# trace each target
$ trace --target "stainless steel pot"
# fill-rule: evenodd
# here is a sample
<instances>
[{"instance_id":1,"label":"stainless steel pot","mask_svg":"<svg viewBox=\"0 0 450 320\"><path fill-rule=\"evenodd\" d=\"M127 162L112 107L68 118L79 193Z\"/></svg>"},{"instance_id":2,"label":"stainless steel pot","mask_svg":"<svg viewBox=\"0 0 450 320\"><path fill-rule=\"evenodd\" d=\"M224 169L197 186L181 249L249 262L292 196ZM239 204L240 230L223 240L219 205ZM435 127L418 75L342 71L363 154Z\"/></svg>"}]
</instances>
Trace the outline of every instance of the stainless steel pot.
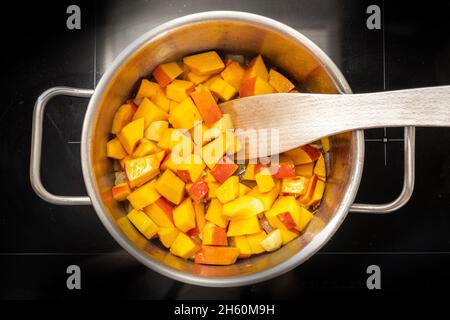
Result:
<instances>
[{"instance_id":1,"label":"stainless steel pot","mask_svg":"<svg viewBox=\"0 0 450 320\"><path fill-rule=\"evenodd\" d=\"M302 236L275 252L244 259L231 266L213 266L197 265L174 256L156 243L150 242L137 233L130 235L130 229L127 234L117 221L126 214L124 208L111 198L110 191L114 181L111 162L106 156L106 143L108 139L113 116L118 107L129 97L136 82L148 74L159 64L194 52L215 49L252 55L260 53L273 64L283 69L313 92L330 93L352 93L348 83L333 62L311 41L295 30L279 22L260 16L242 12L219 11L194 14L173 20L150 31L129 45L115 60L103 76L95 90L87 90L63 87L55 87L44 92L37 100L34 112L30 175L33 188L41 198L53 204L76 205L92 204L103 224L119 244L133 256L148 267L166 276L188 283L206 286L224 287L250 284L269 279L286 272L307 260L328 241L340 225L349 211L385 213L397 209L410 198L414 182L414 128L405 128L405 184L400 197L391 203L380 205L352 204L358 189L363 169L364 139L362 131L341 134L331 137L331 152L332 168L323 200L317 214ZM40 171L43 114L48 100L57 95L91 97L84 121L81 143L82 169L88 197L71 197L52 195L41 184Z\"/></svg>"}]
</instances>

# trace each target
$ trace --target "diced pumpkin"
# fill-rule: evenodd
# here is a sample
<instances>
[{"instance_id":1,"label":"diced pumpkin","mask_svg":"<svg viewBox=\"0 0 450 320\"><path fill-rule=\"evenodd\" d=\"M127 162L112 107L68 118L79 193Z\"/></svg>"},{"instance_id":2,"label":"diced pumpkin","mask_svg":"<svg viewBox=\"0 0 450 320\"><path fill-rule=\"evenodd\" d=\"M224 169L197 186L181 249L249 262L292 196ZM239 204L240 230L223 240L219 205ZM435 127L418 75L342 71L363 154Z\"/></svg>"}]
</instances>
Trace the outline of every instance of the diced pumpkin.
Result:
<instances>
[{"instance_id":1,"label":"diced pumpkin","mask_svg":"<svg viewBox=\"0 0 450 320\"><path fill-rule=\"evenodd\" d=\"M266 82L269 80L269 74L266 67L262 57L261 55L258 55L251 60L247 69L244 74L244 81L253 78L258 77L262 80Z\"/></svg>"},{"instance_id":2,"label":"diced pumpkin","mask_svg":"<svg viewBox=\"0 0 450 320\"><path fill-rule=\"evenodd\" d=\"M222 210L222 214L230 219L242 219L251 217L255 216L264 211L263 203L258 199L252 196L244 195L234 200L229 202L224 205Z\"/></svg>"},{"instance_id":3,"label":"diced pumpkin","mask_svg":"<svg viewBox=\"0 0 450 320\"><path fill-rule=\"evenodd\" d=\"M184 233L180 232L177 236L172 245L170 248L170 252L175 255L185 259L187 259L195 255L196 252L200 250L201 247L192 239Z\"/></svg>"},{"instance_id":4,"label":"diced pumpkin","mask_svg":"<svg viewBox=\"0 0 450 320\"><path fill-rule=\"evenodd\" d=\"M211 222L219 226L219 227L226 228L229 222L227 217L222 214L222 206L221 202L217 199L212 199L207 210L205 217L206 220Z\"/></svg>"},{"instance_id":5,"label":"diced pumpkin","mask_svg":"<svg viewBox=\"0 0 450 320\"><path fill-rule=\"evenodd\" d=\"M271 171L275 179L281 179L291 177L295 177L295 165L290 157L282 155L279 157L279 161L278 164L271 164Z\"/></svg>"},{"instance_id":6,"label":"diced pumpkin","mask_svg":"<svg viewBox=\"0 0 450 320\"><path fill-rule=\"evenodd\" d=\"M191 96L206 125L209 127L215 123L222 117L222 113L218 106L209 89L206 86L200 85L194 91L190 93L190 97Z\"/></svg>"},{"instance_id":7,"label":"diced pumpkin","mask_svg":"<svg viewBox=\"0 0 450 320\"><path fill-rule=\"evenodd\" d=\"M174 128L180 128L188 130L194 127L196 121L201 123L202 118L191 98L187 97L175 108L171 111L168 119Z\"/></svg>"},{"instance_id":8,"label":"diced pumpkin","mask_svg":"<svg viewBox=\"0 0 450 320\"><path fill-rule=\"evenodd\" d=\"M300 217L299 221L301 221L297 224L296 229L299 231L303 231L309 223L313 217L313 214L307 209L303 207L301 207L300 213Z\"/></svg>"},{"instance_id":9,"label":"diced pumpkin","mask_svg":"<svg viewBox=\"0 0 450 320\"><path fill-rule=\"evenodd\" d=\"M210 172L216 181L223 183L230 177L234 174L238 168L238 165L226 157L225 157L221 160L223 161L218 162Z\"/></svg>"},{"instance_id":10,"label":"diced pumpkin","mask_svg":"<svg viewBox=\"0 0 450 320\"><path fill-rule=\"evenodd\" d=\"M205 204L201 202L197 203L194 203L194 208L196 220L196 225L200 232L202 231L205 224L206 223L205 218Z\"/></svg>"},{"instance_id":11,"label":"diced pumpkin","mask_svg":"<svg viewBox=\"0 0 450 320\"><path fill-rule=\"evenodd\" d=\"M178 102L172 100L168 100L170 101L169 104L169 112L176 108L179 104Z\"/></svg>"},{"instance_id":12,"label":"diced pumpkin","mask_svg":"<svg viewBox=\"0 0 450 320\"><path fill-rule=\"evenodd\" d=\"M186 232L196 227L195 216L195 212L190 198L186 198L182 203L173 209L173 217L175 226L183 232Z\"/></svg>"},{"instance_id":13,"label":"diced pumpkin","mask_svg":"<svg viewBox=\"0 0 450 320\"><path fill-rule=\"evenodd\" d=\"M260 242L261 245L265 250L270 252L276 250L281 247L282 243L282 238L280 230L276 229L275 229L267 235L265 239Z\"/></svg>"},{"instance_id":14,"label":"diced pumpkin","mask_svg":"<svg viewBox=\"0 0 450 320\"><path fill-rule=\"evenodd\" d=\"M168 200L175 204L179 204L183 198L184 192L185 183L170 170L168 169L163 172L163 173L157 180L155 186L156 190L163 196Z\"/></svg>"},{"instance_id":15,"label":"diced pumpkin","mask_svg":"<svg viewBox=\"0 0 450 320\"><path fill-rule=\"evenodd\" d=\"M217 75L213 76L203 83L203 85L209 89L210 89L210 88L212 84L216 79L220 79L221 77L220 75Z\"/></svg>"},{"instance_id":16,"label":"diced pumpkin","mask_svg":"<svg viewBox=\"0 0 450 320\"><path fill-rule=\"evenodd\" d=\"M211 171L210 169L206 169L206 173L203 178L204 178L204 181L208 183L211 182L217 182L217 181L213 175L212 176Z\"/></svg>"},{"instance_id":17,"label":"diced pumpkin","mask_svg":"<svg viewBox=\"0 0 450 320\"><path fill-rule=\"evenodd\" d=\"M255 174L255 179L260 193L268 192L274 188L275 187L275 183L273 178L268 168L264 168L259 172Z\"/></svg>"},{"instance_id":18,"label":"diced pumpkin","mask_svg":"<svg viewBox=\"0 0 450 320\"><path fill-rule=\"evenodd\" d=\"M196 253L195 258L195 263L213 265L229 265L234 264L236 260L239 255L239 249L232 247L221 247L207 246L203 245L200 251Z\"/></svg>"},{"instance_id":19,"label":"diced pumpkin","mask_svg":"<svg viewBox=\"0 0 450 320\"><path fill-rule=\"evenodd\" d=\"M143 138L144 128L144 119L140 118L129 123L123 127L121 131L117 136L121 143L123 147L124 147L128 154L132 154L138 142Z\"/></svg>"},{"instance_id":20,"label":"diced pumpkin","mask_svg":"<svg viewBox=\"0 0 450 320\"><path fill-rule=\"evenodd\" d=\"M328 152L330 149L330 142L328 137L323 137L325 138L321 138L321 142L322 146L324 152Z\"/></svg>"},{"instance_id":21,"label":"diced pumpkin","mask_svg":"<svg viewBox=\"0 0 450 320\"><path fill-rule=\"evenodd\" d=\"M141 82L140 86L137 93L135 97L135 99L141 100L143 98L147 98L151 100L155 97L156 94L161 88L159 84L148 80L144 78Z\"/></svg>"},{"instance_id":22,"label":"diced pumpkin","mask_svg":"<svg viewBox=\"0 0 450 320\"><path fill-rule=\"evenodd\" d=\"M157 151L157 147L155 143L145 138L143 138L139 143L134 151L132 155L134 158L138 158L153 154Z\"/></svg>"},{"instance_id":23,"label":"diced pumpkin","mask_svg":"<svg viewBox=\"0 0 450 320\"><path fill-rule=\"evenodd\" d=\"M295 230L281 229L277 229L280 231L282 239L282 244L284 245L288 243L299 236L299 233Z\"/></svg>"},{"instance_id":24,"label":"diced pumpkin","mask_svg":"<svg viewBox=\"0 0 450 320\"><path fill-rule=\"evenodd\" d=\"M246 235L241 235L243 236L236 236L232 238L233 244L233 246L239 249L241 255L248 255L252 254L252 251Z\"/></svg>"},{"instance_id":25,"label":"diced pumpkin","mask_svg":"<svg viewBox=\"0 0 450 320\"><path fill-rule=\"evenodd\" d=\"M246 194L251 191L251 188L242 183L239 183L239 192L238 196L240 197Z\"/></svg>"},{"instance_id":26,"label":"diced pumpkin","mask_svg":"<svg viewBox=\"0 0 450 320\"><path fill-rule=\"evenodd\" d=\"M289 213L290 217L294 222L295 225L294 228L300 231L299 228L303 225L303 221L302 208L296 201L295 197L291 196L284 196L277 199L270 210L265 213L265 215L270 224L273 228L288 229L292 229L292 227L286 218L286 213Z\"/></svg>"},{"instance_id":27,"label":"diced pumpkin","mask_svg":"<svg viewBox=\"0 0 450 320\"><path fill-rule=\"evenodd\" d=\"M219 227L214 224L210 222L207 222L204 227L202 231L202 244L205 245L210 245L227 246L228 244L226 229L221 227Z\"/></svg>"},{"instance_id":28,"label":"diced pumpkin","mask_svg":"<svg viewBox=\"0 0 450 320\"><path fill-rule=\"evenodd\" d=\"M125 126L129 123L130 123L136 111L136 108L130 104L125 104L119 107L119 108L114 115L111 133L115 134L119 134L124 126Z\"/></svg>"},{"instance_id":29,"label":"diced pumpkin","mask_svg":"<svg viewBox=\"0 0 450 320\"><path fill-rule=\"evenodd\" d=\"M113 198L117 201L124 201L128 196L131 192L131 190L127 182L122 183L118 184L111 189Z\"/></svg>"},{"instance_id":30,"label":"diced pumpkin","mask_svg":"<svg viewBox=\"0 0 450 320\"><path fill-rule=\"evenodd\" d=\"M161 242L166 248L170 248L180 232L177 228L173 227L162 227L164 228L159 228L158 235Z\"/></svg>"},{"instance_id":31,"label":"diced pumpkin","mask_svg":"<svg viewBox=\"0 0 450 320\"><path fill-rule=\"evenodd\" d=\"M154 141L159 142L164 132L169 126L169 125L168 121L158 120L160 121L153 121L145 130L144 134L145 138Z\"/></svg>"},{"instance_id":32,"label":"diced pumpkin","mask_svg":"<svg viewBox=\"0 0 450 320\"><path fill-rule=\"evenodd\" d=\"M191 155L183 159L181 163L177 165L177 171L186 171L188 175L188 181L184 181L188 183L189 183L197 181L201 176L206 166L201 157L195 154L191 154Z\"/></svg>"},{"instance_id":33,"label":"diced pumpkin","mask_svg":"<svg viewBox=\"0 0 450 320\"><path fill-rule=\"evenodd\" d=\"M118 138L113 138L112 140L108 141L106 146L107 148L107 157L108 157L119 160L124 158L127 154L126 150L123 147L121 143Z\"/></svg>"},{"instance_id":34,"label":"diced pumpkin","mask_svg":"<svg viewBox=\"0 0 450 320\"><path fill-rule=\"evenodd\" d=\"M321 154L314 167L314 174L318 176L318 178L324 181L325 179L326 181L326 167L325 160L323 154Z\"/></svg>"},{"instance_id":35,"label":"diced pumpkin","mask_svg":"<svg viewBox=\"0 0 450 320\"><path fill-rule=\"evenodd\" d=\"M191 81L194 85L197 85L204 82L209 79L210 76L208 75L198 75L194 72L188 72L187 76L187 80Z\"/></svg>"},{"instance_id":36,"label":"diced pumpkin","mask_svg":"<svg viewBox=\"0 0 450 320\"><path fill-rule=\"evenodd\" d=\"M255 77L246 80L243 82L239 92L241 98L249 96L251 96L267 94L275 93L275 91L270 85L270 84L263 80L259 77Z\"/></svg>"},{"instance_id":37,"label":"diced pumpkin","mask_svg":"<svg viewBox=\"0 0 450 320\"><path fill-rule=\"evenodd\" d=\"M151 239L154 235L156 235L159 229L157 225L143 212L135 209L131 211L126 215L131 222L147 239Z\"/></svg>"},{"instance_id":38,"label":"diced pumpkin","mask_svg":"<svg viewBox=\"0 0 450 320\"><path fill-rule=\"evenodd\" d=\"M297 177L290 178L286 178L282 179L281 186L281 190L279 190L283 193L292 194L298 196L298 195L302 195L306 192L308 185L309 179L305 177L301 176L295 176Z\"/></svg>"},{"instance_id":39,"label":"diced pumpkin","mask_svg":"<svg viewBox=\"0 0 450 320\"><path fill-rule=\"evenodd\" d=\"M165 91L162 89L161 89L157 91L155 95L151 101L155 104L162 110L167 113L168 112L170 111L172 100L169 99L166 95Z\"/></svg>"},{"instance_id":40,"label":"diced pumpkin","mask_svg":"<svg viewBox=\"0 0 450 320\"><path fill-rule=\"evenodd\" d=\"M209 182L207 183L208 187L208 199L211 199L216 198L216 194L215 193L217 189L220 185L220 183L216 182Z\"/></svg>"},{"instance_id":41,"label":"diced pumpkin","mask_svg":"<svg viewBox=\"0 0 450 320\"><path fill-rule=\"evenodd\" d=\"M242 81L244 76L245 70L239 63L235 62L231 62L221 73L221 75L223 79L237 90L241 87Z\"/></svg>"},{"instance_id":42,"label":"diced pumpkin","mask_svg":"<svg viewBox=\"0 0 450 320\"><path fill-rule=\"evenodd\" d=\"M277 180L276 182L275 180L275 187L271 190L268 192L263 193L259 192L258 187L256 186L246 195L254 197L260 200L263 205L264 211L265 211L269 210L279 194L280 188L281 183Z\"/></svg>"},{"instance_id":43,"label":"diced pumpkin","mask_svg":"<svg viewBox=\"0 0 450 320\"><path fill-rule=\"evenodd\" d=\"M124 165L125 171L127 177L131 188L134 188L140 186L154 177L159 174L159 169L160 161L156 154L152 154L144 157L133 159L133 158L126 160Z\"/></svg>"},{"instance_id":44,"label":"diced pumpkin","mask_svg":"<svg viewBox=\"0 0 450 320\"><path fill-rule=\"evenodd\" d=\"M322 198L324 192L325 186L325 182L321 181L323 180L318 179L317 175L314 175L310 180L306 193L300 198L300 202L308 207L320 201Z\"/></svg>"},{"instance_id":45,"label":"diced pumpkin","mask_svg":"<svg viewBox=\"0 0 450 320\"><path fill-rule=\"evenodd\" d=\"M207 199L209 190L208 184L204 181L203 177L200 177L194 182L188 192L191 197L194 201L195 203L199 203Z\"/></svg>"},{"instance_id":46,"label":"diced pumpkin","mask_svg":"<svg viewBox=\"0 0 450 320\"><path fill-rule=\"evenodd\" d=\"M214 51L206 52L189 56L183 58L183 62L189 67L189 69L199 75L211 75L219 72L223 70L225 66L222 60L218 54Z\"/></svg>"},{"instance_id":47,"label":"diced pumpkin","mask_svg":"<svg viewBox=\"0 0 450 320\"><path fill-rule=\"evenodd\" d=\"M193 83L189 81L181 80L174 80L172 83L167 86L166 90L166 94L168 98L177 102L181 102L187 98L189 94L194 88L195 87Z\"/></svg>"},{"instance_id":48,"label":"diced pumpkin","mask_svg":"<svg viewBox=\"0 0 450 320\"><path fill-rule=\"evenodd\" d=\"M167 63L159 65L152 73L154 77L161 87L165 87L180 75L183 71L180 67L176 62L169 62L171 63Z\"/></svg>"},{"instance_id":49,"label":"diced pumpkin","mask_svg":"<svg viewBox=\"0 0 450 320\"><path fill-rule=\"evenodd\" d=\"M143 98L143 99L133 117L133 121L142 118L144 119L144 128L147 128L153 121L162 120L167 120L168 118L168 114L162 110L147 98Z\"/></svg>"},{"instance_id":50,"label":"diced pumpkin","mask_svg":"<svg viewBox=\"0 0 450 320\"><path fill-rule=\"evenodd\" d=\"M255 215L250 217L241 219L236 219L230 220L229 227L228 226L227 236L232 237L230 236L235 236L252 234L256 233L260 231L260 226L258 221L258 217Z\"/></svg>"},{"instance_id":51,"label":"diced pumpkin","mask_svg":"<svg viewBox=\"0 0 450 320\"><path fill-rule=\"evenodd\" d=\"M216 190L216 197L220 200L222 204L224 204L233 200L237 198L239 194L239 177L237 176L231 176L225 181Z\"/></svg>"},{"instance_id":52,"label":"diced pumpkin","mask_svg":"<svg viewBox=\"0 0 450 320\"><path fill-rule=\"evenodd\" d=\"M253 234L247 235L246 237L251 250L252 255L253 254L257 254L261 253L265 251L264 247L261 245L261 241L263 241L267 236L266 232L262 229L260 232Z\"/></svg>"},{"instance_id":53,"label":"diced pumpkin","mask_svg":"<svg viewBox=\"0 0 450 320\"><path fill-rule=\"evenodd\" d=\"M130 194L127 198L134 209L138 210L148 206L160 198L160 195L155 188L155 180L153 180L136 189L132 192Z\"/></svg>"},{"instance_id":54,"label":"diced pumpkin","mask_svg":"<svg viewBox=\"0 0 450 320\"><path fill-rule=\"evenodd\" d=\"M319 158L321 154L320 151L313 147L309 145L304 145L306 146L299 147L285 152L286 155L290 156L296 166L297 165L305 164L313 162Z\"/></svg>"},{"instance_id":55,"label":"diced pumpkin","mask_svg":"<svg viewBox=\"0 0 450 320\"><path fill-rule=\"evenodd\" d=\"M173 215L172 210L169 214L158 205L156 201L150 205L143 208L143 211L160 227L169 228L173 228L174 226Z\"/></svg>"},{"instance_id":56,"label":"diced pumpkin","mask_svg":"<svg viewBox=\"0 0 450 320\"><path fill-rule=\"evenodd\" d=\"M193 147L192 145L192 141L188 136L184 135L182 131L181 130L172 128L168 128L168 129L164 131L159 142L158 143L158 147L168 150L172 150L175 146L180 145L185 145L185 146L189 151L189 155L191 152Z\"/></svg>"},{"instance_id":57,"label":"diced pumpkin","mask_svg":"<svg viewBox=\"0 0 450 320\"><path fill-rule=\"evenodd\" d=\"M223 114L222 118L212 125L209 129L206 126L205 138L203 139L207 140L211 140L218 137L229 129L233 129L233 123L230 114Z\"/></svg>"},{"instance_id":58,"label":"diced pumpkin","mask_svg":"<svg viewBox=\"0 0 450 320\"><path fill-rule=\"evenodd\" d=\"M243 176L243 180L250 180L254 181L255 180L255 176L254 171L255 165L253 164L248 164L246 168Z\"/></svg>"},{"instance_id":59,"label":"diced pumpkin","mask_svg":"<svg viewBox=\"0 0 450 320\"><path fill-rule=\"evenodd\" d=\"M273 69L271 69L269 73L269 83L277 92L282 93L287 93L291 91L295 87L293 83L283 75Z\"/></svg>"},{"instance_id":60,"label":"diced pumpkin","mask_svg":"<svg viewBox=\"0 0 450 320\"><path fill-rule=\"evenodd\" d=\"M127 237L129 239L133 242L138 244L141 243L145 242L146 245L147 241L147 240L142 238L141 234L128 218L127 216L124 216L116 220L116 222L118 226Z\"/></svg>"},{"instance_id":61,"label":"diced pumpkin","mask_svg":"<svg viewBox=\"0 0 450 320\"><path fill-rule=\"evenodd\" d=\"M299 165L295 166L295 172L297 176L312 177L313 175L313 171L314 165L311 161L311 163Z\"/></svg>"},{"instance_id":62,"label":"diced pumpkin","mask_svg":"<svg viewBox=\"0 0 450 320\"><path fill-rule=\"evenodd\" d=\"M211 85L209 89L214 93L223 101L227 101L234 97L237 94L237 90L232 86L224 80L220 78L217 78Z\"/></svg>"}]
</instances>

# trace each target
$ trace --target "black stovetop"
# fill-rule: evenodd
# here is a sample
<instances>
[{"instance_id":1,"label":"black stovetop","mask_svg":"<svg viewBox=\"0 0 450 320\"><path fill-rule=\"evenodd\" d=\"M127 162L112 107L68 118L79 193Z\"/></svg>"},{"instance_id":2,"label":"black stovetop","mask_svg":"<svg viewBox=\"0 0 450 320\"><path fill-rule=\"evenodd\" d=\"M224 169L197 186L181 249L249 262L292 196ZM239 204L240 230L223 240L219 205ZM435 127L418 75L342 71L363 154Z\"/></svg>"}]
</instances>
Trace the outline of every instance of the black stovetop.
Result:
<instances>
[{"instance_id":1,"label":"black stovetop","mask_svg":"<svg viewBox=\"0 0 450 320\"><path fill-rule=\"evenodd\" d=\"M405 207L389 215L350 214L331 240L307 262L288 273L270 281L246 287L221 289L205 288L183 284L164 277L144 267L118 246L99 221L93 208L88 206L55 206L42 201L31 189L29 177L31 122L34 101L41 92L56 84L93 89L110 61L127 43L150 28L173 18L195 12L220 9L246 11L268 16L296 28L317 43L339 66L355 93L450 84L450 40L446 14L450 6L395 7L387 1L284 1L258 0L138 1L77 2L82 11L82 30L70 31L66 29L66 9L72 2L66 1L44 4L13 5L9 11L11 19L2 19L3 47L2 89L3 101L0 111L0 171L3 208L0 219L0 298L62 298L104 296L135 298L225 299L254 298L280 298L295 298L309 293L366 292L366 267L373 264L380 266L382 274L382 290L393 291L449 287L450 280L450 129L417 129L416 148L416 183L413 197ZM51 192L68 195L83 195L85 191L81 173L79 144L82 122L88 101L74 98L56 98L49 106L45 116L42 179ZM392 200L401 192L403 173L403 129L367 130L364 175L356 201L378 203ZM382 7L383 30L368 30L366 26L366 9L371 3ZM80 265L82 272L82 289L70 291L66 288L66 267L72 264ZM23 30L15 29L19 12Z\"/></svg>"}]
</instances>

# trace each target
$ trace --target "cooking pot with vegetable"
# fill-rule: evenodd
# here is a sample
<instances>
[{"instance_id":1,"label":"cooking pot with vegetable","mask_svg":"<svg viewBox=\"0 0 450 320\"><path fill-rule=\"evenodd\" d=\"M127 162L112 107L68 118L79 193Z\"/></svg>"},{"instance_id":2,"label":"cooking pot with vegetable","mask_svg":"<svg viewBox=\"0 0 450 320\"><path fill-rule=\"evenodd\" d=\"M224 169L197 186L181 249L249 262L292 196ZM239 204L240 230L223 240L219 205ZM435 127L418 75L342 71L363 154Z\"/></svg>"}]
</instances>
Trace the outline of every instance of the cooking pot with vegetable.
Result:
<instances>
[{"instance_id":1,"label":"cooking pot with vegetable","mask_svg":"<svg viewBox=\"0 0 450 320\"><path fill-rule=\"evenodd\" d=\"M309 92L324 93L352 93L349 85L337 67L317 46L299 32L279 22L260 16L242 12L219 11L194 14L173 20L150 31L129 45L109 67L94 90L59 87L49 89L38 98L34 111L30 174L32 186L39 196L50 203L62 205L93 205L99 218L112 236L124 249L146 266L168 277L191 284L220 287L246 285L269 279L286 272L306 261L328 241L343 221L349 211L383 213L392 211L402 206L410 197L414 182L414 128L405 128L405 183L400 197L391 203L379 205L353 204L361 178L364 158L364 136L361 130L336 135L329 138L329 170L324 194L316 213L299 237L277 250L237 260L235 264L224 266L199 264L175 256L158 243L151 241L123 221L128 213L126 208L113 198L111 191L115 183L112 161L108 158L106 145L111 138L111 126L116 112L136 89L135 84L153 72L155 68L169 61L176 61L193 53L215 50L253 57L261 54L271 64L286 72L288 76ZM49 193L41 183L40 168L43 117L47 101L58 95L64 95L90 98L84 121L81 143L81 158L84 179L88 197L60 196Z\"/></svg>"}]
</instances>

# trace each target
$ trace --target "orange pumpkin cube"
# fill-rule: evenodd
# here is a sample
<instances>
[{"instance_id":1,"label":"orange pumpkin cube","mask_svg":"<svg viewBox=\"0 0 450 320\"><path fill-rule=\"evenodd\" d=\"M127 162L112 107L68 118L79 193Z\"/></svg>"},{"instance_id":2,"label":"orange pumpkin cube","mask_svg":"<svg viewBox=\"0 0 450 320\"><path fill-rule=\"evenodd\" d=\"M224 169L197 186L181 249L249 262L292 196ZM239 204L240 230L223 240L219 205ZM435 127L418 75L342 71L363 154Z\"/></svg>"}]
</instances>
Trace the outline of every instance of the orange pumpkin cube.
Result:
<instances>
[{"instance_id":1,"label":"orange pumpkin cube","mask_svg":"<svg viewBox=\"0 0 450 320\"><path fill-rule=\"evenodd\" d=\"M113 198L117 201L124 201L128 196L131 192L131 190L127 182L126 182L115 185L112 189L112 194Z\"/></svg>"},{"instance_id":2,"label":"orange pumpkin cube","mask_svg":"<svg viewBox=\"0 0 450 320\"><path fill-rule=\"evenodd\" d=\"M192 82L183 80L174 80L172 83L167 86L166 90L166 94L168 98L177 102L181 102L187 98L188 98L188 94L193 90L195 86Z\"/></svg>"},{"instance_id":3,"label":"orange pumpkin cube","mask_svg":"<svg viewBox=\"0 0 450 320\"><path fill-rule=\"evenodd\" d=\"M157 225L143 212L139 210L135 210L130 211L127 215L128 218L131 222L147 239L151 239L154 235L156 235L159 229Z\"/></svg>"},{"instance_id":4,"label":"orange pumpkin cube","mask_svg":"<svg viewBox=\"0 0 450 320\"><path fill-rule=\"evenodd\" d=\"M218 54L214 51L206 52L189 56L183 58L183 62L188 66L190 70L194 72L198 75L211 75L219 72L223 70L225 66L222 60Z\"/></svg>"},{"instance_id":5,"label":"orange pumpkin cube","mask_svg":"<svg viewBox=\"0 0 450 320\"><path fill-rule=\"evenodd\" d=\"M186 198L182 203L173 209L173 217L175 226L183 232L186 232L196 227L195 216L195 212L190 198Z\"/></svg>"},{"instance_id":6,"label":"orange pumpkin cube","mask_svg":"<svg viewBox=\"0 0 450 320\"><path fill-rule=\"evenodd\" d=\"M235 62L231 62L221 73L221 75L223 79L237 90L240 88L244 77L245 71L245 70L239 63Z\"/></svg>"},{"instance_id":7,"label":"orange pumpkin cube","mask_svg":"<svg viewBox=\"0 0 450 320\"><path fill-rule=\"evenodd\" d=\"M157 191L162 195L168 200L175 204L179 204L183 198L184 192L185 183L170 170L168 169L158 178L155 186Z\"/></svg>"},{"instance_id":8,"label":"orange pumpkin cube","mask_svg":"<svg viewBox=\"0 0 450 320\"><path fill-rule=\"evenodd\" d=\"M180 232L177 228L173 227L166 227L162 228L159 228L158 235L159 238L161 242L166 248L170 248Z\"/></svg>"},{"instance_id":9,"label":"orange pumpkin cube","mask_svg":"<svg viewBox=\"0 0 450 320\"><path fill-rule=\"evenodd\" d=\"M144 130L144 119L140 118L129 123L123 127L121 131L117 136L121 143L123 147L124 147L128 154L132 154L138 142L143 138Z\"/></svg>"},{"instance_id":10,"label":"orange pumpkin cube","mask_svg":"<svg viewBox=\"0 0 450 320\"><path fill-rule=\"evenodd\" d=\"M248 67L244 75L244 81L245 81L252 78L258 77L266 83L269 79L269 74L266 67L262 57L261 55L256 56L258 57L253 58L250 62Z\"/></svg>"},{"instance_id":11,"label":"orange pumpkin cube","mask_svg":"<svg viewBox=\"0 0 450 320\"><path fill-rule=\"evenodd\" d=\"M236 236L252 234L256 233L260 231L260 226L258 221L258 217L255 215L248 218L240 219L236 219L230 220L230 222L227 233L227 236L231 237L232 236Z\"/></svg>"},{"instance_id":12,"label":"orange pumpkin cube","mask_svg":"<svg viewBox=\"0 0 450 320\"><path fill-rule=\"evenodd\" d=\"M207 210L207 212L205 216L205 219L219 226L219 227L226 228L228 225L228 218L222 214L222 206L221 202L217 199L213 198L215 199L211 199L211 201Z\"/></svg>"},{"instance_id":13,"label":"orange pumpkin cube","mask_svg":"<svg viewBox=\"0 0 450 320\"><path fill-rule=\"evenodd\" d=\"M314 174L318 176L318 178L325 182L326 179L326 167L325 160L323 154L321 154L314 167Z\"/></svg>"},{"instance_id":14,"label":"orange pumpkin cube","mask_svg":"<svg viewBox=\"0 0 450 320\"><path fill-rule=\"evenodd\" d=\"M170 252L175 255L185 259L187 259L193 256L197 252L202 248L191 238L185 234L181 232L180 232L172 244L170 248Z\"/></svg>"},{"instance_id":15,"label":"orange pumpkin cube","mask_svg":"<svg viewBox=\"0 0 450 320\"><path fill-rule=\"evenodd\" d=\"M306 146L299 147L285 152L285 154L289 156L293 161L295 165L305 164L313 162L319 158L321 154L321 152L317 149L309 145L304 145Z\"/></svg>"},{"instance_id":16,"label":"orange pumpkin cube","mask_svg":"<svg viewBox=\"0 0 450 320\"><path fill-rule=\"evenodd\" d=\"M202 244L205 245L211 245L226 246L228 245L226 229L224 228L219 227L212 223L208 222L209 223L206 223L202 231Z\"/></svg>"},{"instance_id":17,"label":"orange pumpkin cube","mask_svg":"<svg viewBox=\"0 0 450 320\"><path fill-rule=\"evenodd\" d=\"M202 118L207 126L209 127L213 125L222 117L222 113L210 91L206 86L199 85L194 92L190 94Z\"/></svg>"},{"instance_id":18,"label":"orange pumpkin cube","mask_svg":"<svg viewBox=\"0 0 450 320\"><path fill-rule=\"evenodd\" d=\"M143 99L133 117L133 121L142 118L144 118L144 128L147 128L153 121L162 120L167 120L168 118L168 114L155 105L155 104L146 98L143 98Z\"/></svg>"},{"instance_id":19,"label":"orange pumpkin cube","mask_svg":"<svg viewBox=\"0 0 450 320\"><path fill-rule=\"evenodd\" d=\"M140 86L136 95L135 98L139 100L143 98L153 99L158 91L162 89L161 88L159 84L148 80L144 78L141 82Z\"/></svg>"},{"instance_id":20,"label":"orange pumpkin cube","mask_svg":"<svg viewBox=\"0 0 450 320\"><path fill-rule=\"evenodd\" d=\"M259 77L255 77L245 80L244 81L239 92L241 98L249 96L253 96L258 95L275 93L275 91L271 85Z\"/></svg>"},{"instance_id":21,"label":"orange pumpkin cube","mask_svg":"<svg viewBox=\"0 0 450 320\"><path fill-rule=\"evenodd\" d=\"M293 83L280 73L276 71L272 68L269 73L269 83L277 92L282 93L287 93L291 91L295 87Z\"/></svg>"},{"instance_id":22,"label":"orange pumpkin cube","mask_svg":"<svg viewBox=\"0 0 450 320\"><path fill-rule=\"evenodd\" d=\"M140 186L154 177L159 174L159 170L160 160L155 153L154 154L134 159L132 158L125 161L125 172L129 182L131 188L134 188Z\"/></svg>"},{"instance_id":23,"label":"orange pumpkin cube","mask_svg":"<svg viewBox=\"0 0 450 320\"><path fill-rule=\"evenodd\" d=\"M161 196L155 188L155 180L153 180L136 189L129 194L127 198L134 209L138 209L139 210L143 208L148 206L160 198Z\"/></svg>"},{"instance_id":24,"label":"orange pumpkin cube","mask_svg":"<svg viewBox=\"0 0 450 320\"><path fill-rule=\"evenodd\" d=\"M180 67L176 62L169 62L171 63L167 63L159 65L152 73L154 77L161 87L165 87L180 75L183 71Z\"/></svg>"},{"instance_id":25,"label":"orange pumpkin cube","mask_svg":"<svg viewBox=\"0 0 450 320\"><path fill-rule=\"evenodd\" d=\"M108 157L119 160L124 158L127 154L126 150L123 147L121 143L118 138L115 138L109 141L108 141L106 146L107 148L107 157Z\"/></svg>"},{"instance_id":26,"label":"orange pumpkin cube","mask_svg":"<svg viewBox=\"0 0 450 320\"><path fill-rule=\"evenodd\" d=\"M240 252L239 249L232 247L222 247L206 246L202 246L201 250L195 255L195 263L213 265L229 265L234 264Z\"/></svg>"},{"instance_id":27,"label":"orange pumpkin cube","mask_svg":"<svg viewBox=\"0 0 450 320\"><path fill-rule=\"evenodd\" d=\"M136 107L130 104L125 104L119 107L114 116L111 132L111 133L115 134L119 134L124 126L125 126L129 123L130 123L136 111Z\"/></svg>"}]
</instances>

